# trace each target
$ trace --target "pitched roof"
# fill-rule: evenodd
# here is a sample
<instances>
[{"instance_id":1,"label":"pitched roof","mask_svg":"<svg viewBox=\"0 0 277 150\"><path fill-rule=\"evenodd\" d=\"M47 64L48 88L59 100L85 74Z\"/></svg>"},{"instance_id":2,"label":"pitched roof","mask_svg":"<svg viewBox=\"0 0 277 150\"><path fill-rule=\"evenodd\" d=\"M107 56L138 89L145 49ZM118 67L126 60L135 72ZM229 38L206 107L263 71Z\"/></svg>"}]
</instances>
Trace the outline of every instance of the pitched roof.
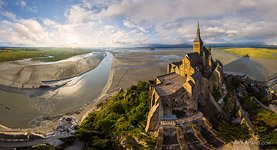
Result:
<instances>
[{"instance_id":1,"label":"pitched roof","mask_svg":"<svg viewBox=\"0 0 277 150\"><path fill-rule=\"evenodd\" d=\"M197 72L196 72L190 76L195 80L193 81L197 81L200 80L201 74L198 70Z\"/></svg>"},{"instance_id":2,"label":"pitched roof","mask_svg":"<svg viewBox=\"0 0 277 150\"><path fill-rule=\"evenodd\" d=\"M173 62L171 63L178 66L182 64L182 61L177 61L179 62Z\"/></svg>"},{"instance_id":3,"label":"pitched roof","mask_svg":"<svg viewBox=\"0 0 277 150\"><path fill-rule=\"evenodd\" d=\"M186 56L190 61L192 67L195 67L201 65L200 60L201 62L201 59L197 53L189 53L187 54L186 55Z\"/></svg>"}]
</instances>

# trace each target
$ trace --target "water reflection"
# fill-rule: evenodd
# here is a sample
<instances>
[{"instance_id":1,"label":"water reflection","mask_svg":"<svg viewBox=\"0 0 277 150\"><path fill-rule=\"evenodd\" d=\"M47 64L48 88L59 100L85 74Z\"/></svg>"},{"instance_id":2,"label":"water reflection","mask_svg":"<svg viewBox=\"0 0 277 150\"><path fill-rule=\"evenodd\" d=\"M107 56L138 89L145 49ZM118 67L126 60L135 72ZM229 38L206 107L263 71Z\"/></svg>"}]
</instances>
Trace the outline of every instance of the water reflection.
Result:
<instances>
[{"instance_id":1,"label":"water reflection","mask_svg":"<svg viewBox=\"0 0 277 150\"><path fill-rule=\"evenodd\" d=\"M110 52L102 53L106 56L102 61L96 68L81 75L67 80L65 86L58 86L54 88L42 88L34 90L30 90L24 93L31 93L31 97L25 95L2 91L0 91L0 96L2 97L0 102L3 107L8 106L11 110L0 109L1 114L0 117L0 124L2 124L11 127L18 127L23 128L32 126L34 121L38 118L50 117L58 114L65 113L77 110L87 104L93 102L101 93L108 80L110 71L112 66L113 56ZM93 57L89 57L89 59L93 59Z\"/></svg>"}]
</instances>

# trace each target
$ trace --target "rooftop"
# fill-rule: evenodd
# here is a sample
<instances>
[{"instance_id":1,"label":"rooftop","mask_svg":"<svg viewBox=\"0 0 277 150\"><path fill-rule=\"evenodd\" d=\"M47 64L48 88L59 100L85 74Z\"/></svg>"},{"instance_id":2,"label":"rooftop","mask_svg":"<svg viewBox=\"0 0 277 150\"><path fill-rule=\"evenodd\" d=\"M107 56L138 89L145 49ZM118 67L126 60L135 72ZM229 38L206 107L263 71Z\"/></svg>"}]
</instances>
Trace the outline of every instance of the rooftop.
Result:
<instances>
[{"instance_id":1,"label":"rooftop","mask_svg":"<svg viewBox=\"0 0 277 150\"><path fill-rule=\"evenodd\" d=\"M191 66L195 67L194 68L201 65L200 59L201 61L201 59L197 53L189 53L185 55L187 56L186 57L191 61Z\"/></svg>"},{"instance_id":2,"label":"rooftop","mask_svg":"<svg viewBox=\"0 0 277 150\"><path fill-rule=\"evenodd\" d=\"M179 66L182 64L182 61L177 61L179 62L172 62L172 64Z\"/></svg>"},{"instance_id":3,"label":"rooftop","mask_svg":"<svg viewBox=\"0 0 277 150\"><path fill-rule=\"evenodd\" d=\"M186 78L179 75L175 73L170 73L172 74L168 74L161 76L157 77L162 83L157 85L154 87L157 92L160 96L165 96L170 95L174 93L182 88L183 88L183 84L186 80Z\"/></svg>"}]
</instances>

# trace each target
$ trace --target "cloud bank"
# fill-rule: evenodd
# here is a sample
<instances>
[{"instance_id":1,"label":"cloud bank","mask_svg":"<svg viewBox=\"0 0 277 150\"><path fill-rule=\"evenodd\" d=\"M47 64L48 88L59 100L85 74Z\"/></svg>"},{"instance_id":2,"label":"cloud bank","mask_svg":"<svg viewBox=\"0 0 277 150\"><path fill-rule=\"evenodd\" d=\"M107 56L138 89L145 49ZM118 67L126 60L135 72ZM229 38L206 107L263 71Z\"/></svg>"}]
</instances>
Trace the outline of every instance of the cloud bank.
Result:
<instances>
[{"instance_id":1,"label":"cloud bank","mask_svg":"<svg viewBox=\"0 0 277 150\"><path fill-rule=\"evenodd\" d=\"M173 44L190 43L194 39L197 21L200 22L202 36L205 43L230 43L263 42L270 45L277 45L277 21L276 17L277 11L276 7L277 5L277 0L192 0L96 0L84 0L71 5L64 13L64 21L55 20L50 17L39 18L18 17L18 14L3 8L8 4L2 0L0 3L1 16L0 25L0 44L6 46L48 46L77 47L98 47L121 46L135 46L151 44ZM26 1L18 1L16 5L29 11L33 7L29 7Z\"/></svg>"}]
</instances>

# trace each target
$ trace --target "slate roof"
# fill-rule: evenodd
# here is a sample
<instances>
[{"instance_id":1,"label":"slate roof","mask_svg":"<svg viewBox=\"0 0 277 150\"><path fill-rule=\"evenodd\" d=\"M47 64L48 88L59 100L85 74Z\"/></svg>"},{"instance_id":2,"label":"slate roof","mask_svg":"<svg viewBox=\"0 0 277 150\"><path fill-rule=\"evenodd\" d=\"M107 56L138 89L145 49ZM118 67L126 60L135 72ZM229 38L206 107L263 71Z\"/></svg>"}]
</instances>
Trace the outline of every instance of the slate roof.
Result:
<instances>
[{"instance_id":1,"label":"slate roof","mask_svg":"<svg viewBox=\"0 0 277 150\"><path fill-rule=\"evenodd\" d=\"M182 61L177 61L179 62L173 62L171 63L177 66L180 66L182 63Z\"/></svg>"},{"instance_id":2,"label":"slate roof","mask_svg":"<svg viewBox=\"0 0 277 150\"><path fill-rule=\"evenodd\" d=\"M196 72L190 76L195 80L193 81L197 81L200 80L201 74L198 70L197 72Z\"/></svg>"},{"instance_id":3,"label":"slate roof","mask_svg":"<svg viewBox=\"0 0 277 150\"><path fill-rule=\"evenodd\" d=\"M190 60L191 64L191 66L195 68L196 67L201 65L201 61L200 63L201 59L197 53L189 53L185 56Z\"/></svg>"}]
</instances>

